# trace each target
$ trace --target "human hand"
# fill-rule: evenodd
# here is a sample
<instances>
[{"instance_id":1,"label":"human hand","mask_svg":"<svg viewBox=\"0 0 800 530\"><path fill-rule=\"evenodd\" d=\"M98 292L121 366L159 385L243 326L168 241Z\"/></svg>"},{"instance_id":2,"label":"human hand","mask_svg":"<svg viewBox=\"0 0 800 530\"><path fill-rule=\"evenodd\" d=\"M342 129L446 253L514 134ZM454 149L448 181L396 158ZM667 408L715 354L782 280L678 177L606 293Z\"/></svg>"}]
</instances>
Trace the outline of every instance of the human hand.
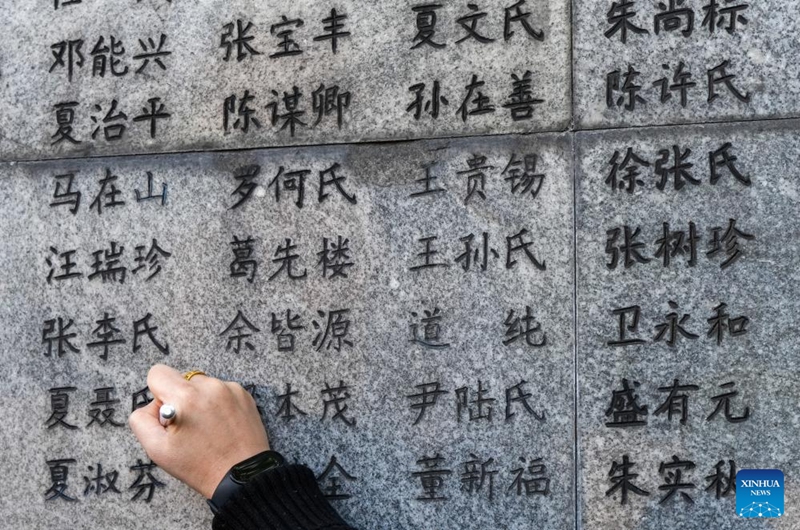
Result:
<instances>
[{"instance_id":1,"label":"human hand","mask_svg":"<svg viewBox=\"0 0 800 530\"><path fill-rule=\"evenodd\" d=\"M248 458L269 449L268 438L253 398L241 385L198 374L188 382L176 369L158 364L149 369L147 382L154 399L150 404L133 412L129 418L129 424L150 459L166 472L185 483L209 500L214 491L231 467ZM175 422L166 427L160 425L159 410L164 402L175 406L177 412Z\"/></svg>"}]
</instances>

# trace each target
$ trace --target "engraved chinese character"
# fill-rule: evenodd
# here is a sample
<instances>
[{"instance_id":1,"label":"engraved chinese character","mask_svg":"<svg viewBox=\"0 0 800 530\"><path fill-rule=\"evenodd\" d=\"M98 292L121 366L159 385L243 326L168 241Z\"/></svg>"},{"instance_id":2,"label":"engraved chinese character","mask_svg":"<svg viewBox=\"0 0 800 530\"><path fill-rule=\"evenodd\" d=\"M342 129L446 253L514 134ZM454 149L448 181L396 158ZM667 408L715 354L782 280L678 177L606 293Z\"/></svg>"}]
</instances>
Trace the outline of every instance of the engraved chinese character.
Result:
<instances>
[{"instance_id":1,"label":"engraved chinese character","mask_svg":"<svg viewBox=\"0 0 800 530\"><path fill-rule=\"evenodd\" d=\"M238 63L246 58L252 56L262 54L254 48L251 43L255 36L248 35L254 24L248 21L245 25L241 19L237 19L235 24L232 22L224 25L219 47L225 49L224 61L229 61L235 45L237 53L236 58ZM234 39L234 29L237 33Z\"/></svg>"},{"instance_id":2,"label":"engraved chinese character","mask_svg":"<svg viewBox=\"0 0 800 530\"><path fill-rule=\"evenodd\" d=\"M337 13L335 8L331 9L330 16L322 19L324 25L323 29L326 32L313 38L314 41L322 41L329 40L330 42L333 53L336 54L338 49L338 43L339 39L348 38L352 35L347 31L341 31L344 27L344 21L348 16L344 14Z\"/></svg>"},{"instance_id":3,"label":"engraved chinese character","mask_svg":"<svg viewBox=\"0 0 800 530\"><path fill-rule=\"evenodd\" d=\"M46 501L51 501L58 498L68 501L75 502L76 500L65 493L68 486L67 482L69 469L68 465L76 463L76 459L59 459L55 460L49 460L46 462L49 467L51 483L50 488L44 493Z\"/></svg>"},{"instance_id":4,"label":"engraved chinese character","mask_svg":"<svg viewBox=\"0 0 800 530\"><path fill-rule=\"evenodd\" d=\"M137 477L129 489L137 490L131 500L135 501L147 493L146 497L143 498L144 502L150 503L154 494L156 488L160 488L165 486L165 484L153 476L153 470L157 467L152 461L147 464L143 463L141 459L137 459L137 464L130 467L130 471L137 473Z\"/></svg>"},{"instance_id":5,"label":"engraved chinese character","mask_svg":"<svg viewBox=\"0 0 800 530\"><path fill-rule=\"evenodd\" d=\"M58 128L56 132L50 137L55 139L50 145L55 145L65 141L75 144L83 143L72 136L73 132L73 124L75 116L75 109L78 105L78 102L71 102L63 102L59 103L54 106Z\"/></svg>"},{"instance_id":6,"label":"engraved chinese character","mask_svg":"<svg viewBox=\"0 0 800 530\"><path fill-rule=\"evenodd\" d=\"M113 399L111 396L115 389L113 386L94 389L96 395L95 399L91 404L92 407L89 411L89 416L93 419L86 425L88 427L96 423L101 427L107 424L116 427L123 427L122 423L114 421L114 416L116 413L116 408L112 406L118 404L120 399Z\"/></svg>"},{"instance_id":7,"label":"engraved chinese character","mask_svg":"<svg viewBox=\"0 0 800 530\"><path fill-rule=\"evenodd\" d=\"M439 397L450 392L446 390L442 390L439 381L435 382L425 383L415 386L419 393L405 396L412 401L410 406L411 410L417 410L419 411L413 425L417 425L424 417L428 408L432 407L437 404Z\"/></svg>"},{"instance_id":8,"label":"engraved chinese character","mask_svg":"<svg viewBox=\"0 0 800 530\"><path fill-rule=\"evenodd\" d=\"M108 358L109 348L117 344L124 344L126 339L116 336L121 332L119 328L115 327L114 323L117 318L109 316L108 312L105 312L103 318L96 321L97 327L92 331L92 335L96 336L98 340L86 344L87 348L94 348L103 347L103 352L99 357L105 361Z\"/></svg>"},{"instance_id":9,"label":"engraved chinese character","mask_svg":"<svg viewBox=\"0 0 800 530\"><path fill-rule=\"evenodd\" d=\"M285 392L277 396L279 406L277 415L287 421L291 420L297 417L297 414L305 416L308 414L302 410L293 402L293 398L299 394L299 391L293 390L291 384L287 382Z\"/></svg>"},{"instance_id":10,"label":"engraved chinese character","mask_svg":"<svg viewBox=\"0 0 800 530\"><path fill-rule=\"evenodd\" d=\"M64 355L66 349L78 354L80 350L73 345L69 340L75 338L77 334L68 332L74 323L72 319L64 326L64 319L59 317L56 319L52 319L45 321L42 333L42 343L47 344L47 350L44 355L48 357L52 356L55 343L55 350L59 358Z\"/></svg>"},{"instance_id":11,"label":"engraved chinese character","mask_svg":"<svg viewBox=\"0 0 800 530\"><path fill-rule=\"evenodd\" d=\"M72 270L78 266L73 260L73 256L76 251L72 250L60 253L56 247L49 247L50 253L56 256L61 262L58 268L51 257L46 258L45 261L50 268L47 278L47 283L51 284L53 280L62 281L74 278L80 277L84 274ZM57 268L63 272L56 274Z\"/></svg>"},{"instance_id":12,"label":"engraved chinese character","mask_svg":"<svg viewBox=\"0 0 800 530\"><path fill-rule=\"evenodd\" d=\"M286 56L291 56L301 54L302 50L293 37L294 30L292 26L296 28L304 26L304 21L300 19L288 19L285 15L281 15L281 22L270 27L270 34L274 35L280 40L277 45L278 51L270 56L270 58L278 58Z\"/></svg>"},{"instance_id":13,"label":"engraved chinese character","mask_svg":"<svg viewBox=\"0 0 800 530\"><path fill-rule=\"evenodd\" d=\"M346 385L340 379L339 386L331 387L326 381L325 388L321 391L324 406L322 420L324 420L327 416L329 408L333 408L334 410L331 421L340 420L350 427L355 426L356 419L345 416L348 406L345 402L351 397L348 391L350 387Z\"/></svg>"},{"instance_id":14,"label":"engraved chinese character","mask_svg":"<svg viewBox=\"0 0 800 530\"><path fill-rule=\"evenodd\" d=\"M139 343L139 337L146 335L157 349L164 355L169 355L169 345L166 343L162 344L155 336L155 333L159 328L150 324L150 320L152 316L149 312L145 317L133 323L134 338L133 341L133 352L136 353L142 347Z\"/></svg>"},{"instance_id":15,"label":"engraved chinese character","mask_svg":"<svg viewBox=\"0 0 800 530\"><path fill-rule=\"evenodd\" d=\"M282 315L279 319L275 313L271 313L271 333L277 335L277 344L279 352L295 352L295 331L306 328L300 322L300 315L296 314L293 315L291 310L287 308L285 319Z\"/></svg>"},{"instance_id":16,"label":"engraved chinese character","mask_svg":"<svg viewBox=\"0 0 800 530\"><path fill-rule=\"evenodd\" d=\"M74 430L78 427L68 423L65 419L69 411L69 402L70 392L74 392L78 388L74 387L59 387L49 389L50 394L51 414L45 423L48 429L60 426L70 430Z\"/></svg>"},{"instance_id":17,"label":"engraved chinese character","mask_svg":"<svg viewBox=\"0 0 800 530\"><path fill-rule=\"evenodd\" d=\"M410 341L431 349L440 349L449 347L451 343L443 343L441 337L441 326L442 314L437 306L432 310L424 310L422 318L417 312L412 312L411 315L414 319L419 319L419 322L413 322L409 326L411 336ZM420 326L423 330L420 334Z\"/></svg>"},{"instance_id":18,"label":"engraved chinese character","mask_svg":"<svg viewBox=\"0 0 800 530\"><path fill-rule=\"evenodd\" d=\"M628 379L623 379L623 386L622 390L614 390L611 401L605 412L605 417L612 417L612 421L604 423L608 427L616 427L621 428L634 427L646 425L646 417L648 413L648 409L647 405L639 405L635 389L641 385L634 380L632 388L630 385Z\"/></svg>"},{"instance_id":19,"label":"engraved chinese character","mask_svg":"<svg viewBox=\"0 0 800 530\"><path fill-rule=\"evenodd\" d=\"M230 265L230 277L248 277L248 282L252 283L258 267L258 262L251 258L254 251L255 240L251 237L241 240L235 235L231 244L234 258Z\"/></svg>"},{"instance_id":20,"label":"engraved chinese character","mask_svg":"<svg viewBox=\"0 0 800 530\"><path fill-rule=\"evenodd\" d=\"M161 98L158 97L148 99L149 108L145 107L142 108L142 114L133 118L133 122L144 121L149 121L149 133L151 138L155 138L157 130L157 120L168 119L172 116L170 113L165 112L166 108L165 104L161 102Z\"/></svg>"},{"instance_id":21,"label":"engraved chinese character","mask_svg":"<svg viewBox=\"0 0 800 530\"><path fill-rule=\"evenodd\" d=\"M339 353L345 345L352 347L353 343L349 338L349 329L351 322L346 316L350 313L350 309L339 309L326 312L320 310L316 312L325 322L324 326L315 319L312 324L317 333L312 342L317 351L321 350L324 345L327 351L332 347Z\"/></svg>"},{"instance_id":22,"label":"engraved chinese character","mask_svg":"<svg viewBox=\"0 0 800 530\"><path fill-rule=\"evenodd\" d=\"M435 48L444 48L445 44L436 42L433 40L436 30L437 14L437 10L442 8L442 4L430 3L413 7L412 10L416 15L416 24L417 32L413 39L414 44L410 49L415 49L425 44Z\"/></svg>"},{"instance_id":23,"label":"engraved chinese character","mask_svg":"<svg viewBox=\"0 0 800 530\"><path fill-rule=\"evenodd\" d=\"M442 95L439 81L435 79L431 91L431 97L427 99L425 95L426 83L418 83L409 87L409 91L414 93L414 101L406 108L406 112L414 112L414 120L419 120L423 112L427 113L434 119L438 118L440 111L441 105L449 105L448 99Z\"/></svg>"},{"instance_id":24,"label":"engraved chinese character","mask_svg":"<svg viewBox=\"0 0 800 530\"><path fill-rule=\"evenodd\" d=\"M255 351L255 346L248 340L253 334L253 332L257 333L261 330L253 325L244 315L239 309L236 316L230 324L219 334L227 338L226 350L233 349L236 354L239 354L243 345L251 351Z\"/></svg>"},{"instance_id":25,"label":"engraved chinese character","mask_svg":"<svg viewBox=\"0 0 800 530\"><path fill-rule=\"evenodd\" d=\"M328 464L321 474L317 477L317 481L320 483L323 494L326 499L334 501L349 499L351 495L342 491L342 480L350 482L356 481L357 478L349 474L339 463L336 456L332 456Z\"/></svg>"},{"instance_id":26,"label":"engraved chinese character","mask_svg":"<svg viewBox=\"0 0 800 530\"><path fill-rule=\"evenodd\" d=\"M81 191L73 191L72 187L74 180L74 173L68 173L54 176L55 182L55 187L53 197L54 200L50 203L50 207L72 205L70 211L74 216L79 209L81 198Z\"/></svg>"},{"instance_id":27,"label":"engraved chinese character","mask_svg":"<svg viewBox=\"0 0 800 530\"><path fill-rule=\"evenodd\" d=\"M659 466L659 473L663 475L665 483L659 486L659 490L668 492L660 499L659 504L662 504L679 492L683 500L694 505L694 500L683 490L690 490L696 488L695 484L688 482L683 482L683 474L695 468L694 462L680 460L677 456L673 455L671 462L662 462Z\"/></svg>"},{"instance_id":28,"label":"engraved chinese character","mask_svg":"<svg viewBox=\"0 0 800 530\"><path fill-rule=\"evenodd\" d=\"M638 464L630 461L628 454L622 456L622 463L612 462L611 469L608 474L609 479L613 486L604 493L606 497L612 496L619 490L621 503L623 505L628 504L629 492L641 496L650 496L649 492L633 484L633 481L639 477L639 474L631 472L631 469Z\"/></svg>"},{"instance_id":29,"label":"engraved chinese character","mask_svg":"<svg viewBox=\"0 0 800 530\"><path fill-rule=\"evenodd\" d=\"M432 457L423 456L416 462L418 466L422 467L422 471L411 472L412 477L419 478L421 483L423 494L417 497L416 500L426 502L448 500L440 493L445 484L445 479L448 475L452 474L452 470L440 468L446 460L437 453Z\"/></svg>"},{"instance_id":30,"label":"engraved chinese character","mask_svg":"<svg viewBox=\"0 0 800 530\"><path fill-rule=\"evenodd\" d=\"M142 49L142 53L133 56L133 60L142 61L142 63L136 71L137 75L141 73L147 68L151 61L161 68L162 70L166 70L166 66L162 59L173 53L163 49L166 42L167 36L162 33L157 44L152 37L145 40L139 39L138 41Z\"/></svg>"}]
</instances>

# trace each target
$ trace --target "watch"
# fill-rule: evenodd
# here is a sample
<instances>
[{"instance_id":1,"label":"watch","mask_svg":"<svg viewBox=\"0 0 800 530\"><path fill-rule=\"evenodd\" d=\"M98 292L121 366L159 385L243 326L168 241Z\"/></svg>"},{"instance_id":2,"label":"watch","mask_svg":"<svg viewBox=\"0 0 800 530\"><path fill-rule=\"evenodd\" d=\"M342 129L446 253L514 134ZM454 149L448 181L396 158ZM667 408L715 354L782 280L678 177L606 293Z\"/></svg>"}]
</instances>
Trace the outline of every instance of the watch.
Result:
<instances>
[{"instance_id":1,"label":"watch","mask_svg":"<svg viewBox=\"0 0 800 530\"><path fill-rule=\"evenodd\" d=\"M214 514L218 515L221 509L228 500L245 484L249 482L259 474L267 470L285 465L285 459L277 452L268 450L249 458L233 466L228 472L214 491L212 498L206 501Z\"/></svg>"}]
</instances>

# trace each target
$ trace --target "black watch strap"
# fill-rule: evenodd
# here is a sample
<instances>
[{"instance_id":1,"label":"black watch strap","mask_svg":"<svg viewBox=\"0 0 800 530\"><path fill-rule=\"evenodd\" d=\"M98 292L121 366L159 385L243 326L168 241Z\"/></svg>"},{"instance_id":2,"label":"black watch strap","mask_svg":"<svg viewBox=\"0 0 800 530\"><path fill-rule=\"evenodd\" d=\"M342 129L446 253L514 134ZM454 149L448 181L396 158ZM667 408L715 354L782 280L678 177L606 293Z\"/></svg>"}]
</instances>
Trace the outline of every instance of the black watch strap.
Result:
<instances>
[{"instance_id":1,"label":"black watch strap","mask_svg":"<svg viewBox=\"0 0 800 530\"><path fill-rule=\"evenodd\" d=\"M232 467L225 476L215 490L211 499L207 499L208 504L214 514L218 515L223 507L241 488L245 484L249 482L258 475L263 472L285 464L285 459L277 452L268 450L247 459Z\"/></svg>"}]
</instances>

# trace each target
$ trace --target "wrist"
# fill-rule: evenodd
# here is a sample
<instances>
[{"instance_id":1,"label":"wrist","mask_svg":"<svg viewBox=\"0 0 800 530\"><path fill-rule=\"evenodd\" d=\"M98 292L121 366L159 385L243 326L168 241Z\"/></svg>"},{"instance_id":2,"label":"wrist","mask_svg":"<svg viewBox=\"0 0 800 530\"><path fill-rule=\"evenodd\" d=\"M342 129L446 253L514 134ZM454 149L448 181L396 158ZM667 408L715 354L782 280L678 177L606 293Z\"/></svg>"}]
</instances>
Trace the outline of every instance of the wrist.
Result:
<instances>
[{"instance_id":1,"label":"wrist","mask_svg":"<svg viewBox=\"0 0 800 530\"><path fill-rule=\"evenodd\" d=\"M207 502L215 516L225 504L244 486L262 473L284 465L286 460L276 451L265 450L232 466L216 487Z\"/></svg>"},{"instance_id":2,"label":"wrist","mask_svg":"<svg viewBox=\"0 0 800 530\"><path fill-rule=\"evenodd\" d=\"M210 463L209 464L202 479L199 483L199 487L193 488L197 491L206 499L211 499L216 489L230 471L234 467L259 454L270 449L269 443L257 444L238 445L232 448L215 448L207 452L207 457L201 461ZM212 460L209 455L219 455Z\"/></svg>"}]
</instances>

